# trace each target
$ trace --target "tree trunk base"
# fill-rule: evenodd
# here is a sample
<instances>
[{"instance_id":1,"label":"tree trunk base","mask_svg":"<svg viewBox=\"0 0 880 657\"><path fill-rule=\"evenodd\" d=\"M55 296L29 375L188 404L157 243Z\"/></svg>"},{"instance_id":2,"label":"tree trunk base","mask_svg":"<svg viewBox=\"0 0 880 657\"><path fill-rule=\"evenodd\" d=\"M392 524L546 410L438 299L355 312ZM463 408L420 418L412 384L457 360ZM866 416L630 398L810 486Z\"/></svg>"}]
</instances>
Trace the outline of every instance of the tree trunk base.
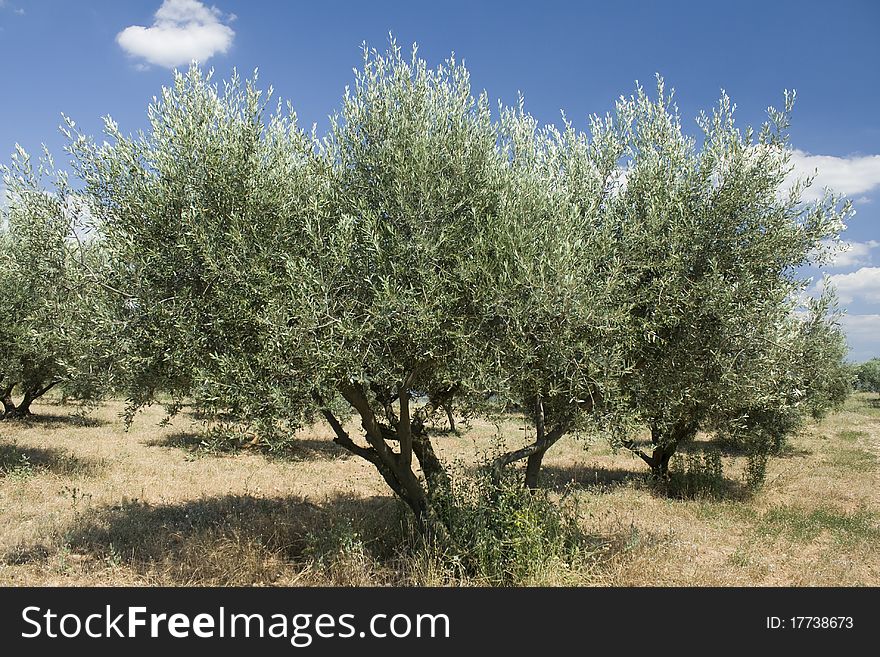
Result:
<instances>
[{"instance_id":1,"label":"tree trunk base","mask_svg":"<svg viewBox=\"0 0 880 657\"><path fill-rule=\"evenodd\" d=\"M525 474L525 487L534 493L537 490L539 481L539 474L541 469L543 458L547 450L545 449L535 453L528 457Z\"/></svg>"},{"instance_id":2,"label":"tree trunk base","mask_svg":"<svg viewBox=\"0 0 880 657\"><path fill-rule=\"evenodd\" d=\"M447 417L449 427L449 431L456 434L458 433L456 425L455 420L451 407L445 405L445 410Z\"/></svg>"}]
</instances>

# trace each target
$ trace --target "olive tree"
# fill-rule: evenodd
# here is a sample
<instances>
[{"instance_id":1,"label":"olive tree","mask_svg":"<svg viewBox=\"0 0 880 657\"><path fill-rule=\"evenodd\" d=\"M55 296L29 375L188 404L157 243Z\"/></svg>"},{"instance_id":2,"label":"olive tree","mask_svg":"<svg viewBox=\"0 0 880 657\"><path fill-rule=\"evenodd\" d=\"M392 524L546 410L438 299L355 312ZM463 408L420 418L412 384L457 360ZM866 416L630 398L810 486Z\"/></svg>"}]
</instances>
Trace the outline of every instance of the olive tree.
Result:
<instances>
[{"instance_id":1,"label":"olive tree","mask_svg":"<svg viewBox=\"0 0 880 657\"><path fill-rule=\"evenodd\" d=\"M858 366L857 371L857 386L859 390L866 392L880 392L880 358L873 358Z\"/></svg>"},{"instance_id":2,"label":"olive tree","mask_svg":"<svg viewBox=\"0 0 880 657\"><path fill-rule=\"evenodd\" d=\"M281 104L268 113L268 97L236 76L220 90L197 68L175 75L173 86L164 89L148 109L149 129L127 137L110 117L106 118L104 143L79 133L71 120L66 127L73 167L82 183L103 256L99 270L104 312L95 320L114 338L115 386L130 398L129 416L162 394L171 400L168 411L173 414L186 398L208 414L265 422L266 431L286 420L296 426L310 418L307 400L312 386L292 354L284 354L270 336L277 331L271 311L273 298L290 294L291 260L306 252L306 223L323 214L327 201L327 178L310 138Z\"/></svg>"},{"instance_id":3,"label":"olive tree","mask_svg":"<svg viewBox=\"0 0 880 657\"><path fill-rule=\"evenodd\" d=\"M452 59L433 71L414 54L407 60L394 44L386 54L365 50L364 64L333 123L324 150L332 166L332 214L322 233L312 234L313 249L319 254L308 274L321 292L308 320L319 328L317 357L340 395L359 418L366 446L355 444L321 398L321 408L343 446L374 463L390 486L422 517L430 515L428 493L445 483L446 473L421 422L414 422L413 392L450 389L451 385L480 392L491 375L476 336L486 315L479 296L487 281L478 254L498 239L499 190L504 184L503 162L496 147L497 133L485 95L472 96L467 70ZM424 486L416 475L416 461L424 477Z\"/></svg>"},{"instance_id":4,"label":"olive tree","mask_svg":"<svg viewBox=\"0 0 880 657\"><path fill-rule=\"evenodd\" d=\"M407 59L394 44L386 54L365 50L364 63L323 141L303 133L289 109L266 110L266 100L253 84L234 79L221 91L196 68L177 76L149 108L149 130L127 137L110 118L106 122L106 141L100 144L70 128L70 149L105 250L105 288L118 293L102 321L119 337L118 353L133 409L150 402L159 392L271 428L281 421L290 429L310 423L318 413L330 423L338 445L373 464L392 490L410 506L424 527L438 527L429 493L447 477L418 416L414 395L450 387L484 391L492 374L476 339L486 315L478 302L486 275L478 257L498 235L499 189L504 183L504 166L486 97L472 96L467 71L453 59L433 70L415 55ZM348 414L358 417L363 435L352 435L345 427Z\"/></svg>"},{"instance_id":5,"label":"olive tree","mask_svg":"<svg viewBox=\"0 0 880 657\"><path fill-rule=\"evenodd\" d=\"M784 346L795 299L808 285L799 268L815 260L821 264L823 240L837 236L851 208L829 194L814 204L802 203L801 194L810 181L798 181L789 191L783 187L791 168L786 134L794 95L787 95L784 111L769 110L770 118L758 133L736 128L731 100L724 94L712 113L699 116L702 145L684 134L674 105L659 79L657 100L651 100L641 87L635 96L618 104L619 125L625 140L625 189L608 205L619 226L621 256L627 264L625 298L630 309L633 370L625 382L632 404L651 429L651 454L629 439L621 441L647 463L655 474L664 476L677 447L693 439L699 429L710 427L714 417L729 415L730 409L763 406L799 393L794 378L772 374L804 367L802 351Z\"/></svg>"},{"instance_id":6,"label":"olive tree","mask_svg":"<svg viewBox=\"0 0 880 657\"><path fill-rule=\"evenodd\" d=\"M89 289L72 247L78 199L69 189L65 175L56 173L51 159L46 153L36 164L20 146L3 172L8 201L3 209L0 230L0 275L4 279L0 291L0 395L4 418L30 416L32 403L57 386L66 394L87 401L98 396L106 379L97 346L100 336L91 330L91 316L96 298ZM49 190L44 187L45 178L51 178ZM83 256L92 258L93 254L86 249Z\"/></svg>"},{"instance_id":7,"label":"olive tree","mask_svg":"<svg viewBox=\"0 0 880 657\"><path fill-rule=\"evenodd\" d=\"M592 140L565 124L563 131L551 126L540 128L534 118L524 112L521 108L502 112L501 133L503 152L510 165L509 182L503 190L501 219L506 225L484 266L491 281L484 304L491 316L486 344L499 346L496 362L502 383L497 394L522 409L535 428L535 439L529 445L497 456L494 464L496 472L519 459L526 459L525 485L535 489L544 453L565 435L585 429L606 429L621 417L619 380L627 368L623 339L627 313L621 302L623 264L616 252L614 225L604 220L601 209L615 189L614 173L622 148L609 120L594 119Z\"/></svg>"},{"instance_id":8,"label":"olive tree","mask_svg":"<svg viewBox=\"0 0 880 657\"><path fill-rule=\"evenodd\" d=\"M772 355L761 360L767 365L761 378L762 388L740 406L730 403L723 406L707 422L707 429L713 430L726 442L735 444L744 449L749 457L748 476L752 485L759 484L763 479L768 456L779 453L789 437L799 431L808 419L818 419L841 406L852 390L853 370L844 360L848 347L839 323L839 317L832 294L827 291L818 299L810 300L806 311L789 314L781 318L775 339L766 344Z\"/></svg>"}]
</instances>

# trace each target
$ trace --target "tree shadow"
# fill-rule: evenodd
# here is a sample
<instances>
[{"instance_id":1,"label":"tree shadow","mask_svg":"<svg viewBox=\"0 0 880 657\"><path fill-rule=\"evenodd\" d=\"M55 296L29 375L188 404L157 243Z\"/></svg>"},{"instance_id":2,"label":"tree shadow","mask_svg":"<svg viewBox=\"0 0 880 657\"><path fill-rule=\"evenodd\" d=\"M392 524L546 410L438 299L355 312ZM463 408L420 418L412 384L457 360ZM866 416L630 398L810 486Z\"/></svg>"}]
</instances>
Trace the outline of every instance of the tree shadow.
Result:
<instances>
[{"instance_id":1,"label":"tree shadow","mask_svg":"<svg viewBox=\"0 0 880 657\"><path fill-rule=\"evenodd\" d=\"M707 440L699 440L679 445L676 450L682 454L701 453L716 451L725 457L746 457L750 455L749 449L744 445L715 437ZM812 450L795 447L787 443L778 453L772 454L772 458L788 458L807 457L813 454Z\"/></svg>"},{"instance_id":2,"label":"tree shadow","mask_svg":"<svg viewBox=\"0 0 880 657\"><path fill-rule=\"evenodd\" d=\"M154 447L163 447L184 449L194 451L199 450L204 440L203 434L196 432L176 432L167 436L161 438L148 440L143 443L147 446Z\"/></svg>"},{"instance_id":3,"label":"tree shadow","mask_svg":"<svg viewBox=\"0 0 880 657\"><path fill-rule=\"evenodd\" d=\"M107 421L96 417L77 414L66 414L36 413L20 417L6 417L2 418L2 422L7 423L12 423L28 427L37 426L48 428L56 428L68 426L97 427L108 425Z\"/></svg>"},{"instance_id":4,"label":"tree shadow","mask_svg":"<svg viewBox=\"0 0 880 657\"><path fill-rule=\"evenodd\" d=\"M171 434L162 438L145 441L146 446L183 449L197 456L224 456L247 453L261 454L269 458L292 461L324 459L330 460L347 459L352 454L331 440L307 438L294 438L275 445L265 442L251 443L253 442L228 441L220 442L208 440L203 432L193 431L184 431Z\"/></svg>"},{"instance_id":5,"label":"tree shadow","mask_svg":"<svg viewBox=\"0 0 880 657\"><path fill-rule=\"evenodd\" d=\"M106 466L103 461L75 455L64 449L51 447L46 448L21 446L16 444L1 444L0 449L0 477L14 475L24 476L44 472L66 476L95 476Z\"/></svg>"},{"instance_id":6,"label":"tree shadow","mask_svg":"<svg viewBox=\"0 0 880 657\"><path fill-rule=\"evenodd\" d=\"M647 491L656 496L672 499L689 500L708 498L720 500L743 500L751 498L753 492L744 482L722 476L702 476L687 472L672 471L668 479L661 480L652 475L647 469L641 472L619 468L603 468L598 463L567 466L544 465L541 472L541 482L544 487L559 489L570 487L595 493L608 493L621 486Z\"/></svg>"},{"instance_id":7,"label":"tree shadow","mask_svg":"<svg viewBox=\"0 0 880 657\"><path fill-rule=\"evenodd\" d=\"M94 564L126 565L139 574L160 582L196 585L224 585L270 583L291 567L305 569L316 562L330 561L355 544L364 547L370 558L380 562L392 560L399 552L400 545L408 540L406 515L398 501L391 497L371 497L337 496L319 504L294 496L264 497L230 494L170 504L153 504L135 499L124 500L119 504L90 508L79 514L55 542L16 546L3 557L3 563L19 565L47 561L61 552Z\"/></svg>"},{"instance_id":8,"label":"tree shadow","mask_svg":"<svg viewBox=\"0 0 880 657\"><path fill-rule=\"evenodd\" d=\"M743 481L723 476L707 476L697 473L676 471L671 473L668 479L662 480L649 476L648 481L652 491L656 495L670 499L686 501L700 500L707 501L736 501L743 502L752 498L756 491Z\"/></svg>"},{"instance_id":9,"label":"tree shadow","mask_svg":"<svg viewBox=\"0 0 880 657\"><path fill-rule=\"evenodd\" d=\"M589 465L585 464L577 464L568 466L544 465L541 471L541 482L545 487L560 488L571 486L595 492L602 492L620 485L631 484L642 485L648 474L619 468L603 468L594 463Z\"/></svg>"}]
</instances>

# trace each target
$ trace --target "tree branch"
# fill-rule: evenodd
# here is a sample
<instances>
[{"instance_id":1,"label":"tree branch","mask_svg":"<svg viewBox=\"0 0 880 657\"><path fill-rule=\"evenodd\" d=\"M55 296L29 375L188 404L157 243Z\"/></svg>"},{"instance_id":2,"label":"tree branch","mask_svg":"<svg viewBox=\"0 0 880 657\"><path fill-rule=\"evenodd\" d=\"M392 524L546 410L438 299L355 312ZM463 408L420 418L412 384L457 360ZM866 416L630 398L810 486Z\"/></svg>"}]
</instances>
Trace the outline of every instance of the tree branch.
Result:
<instances>
[{"instance_id":1,"label":"tree branch","mask_svg":"<svg viewBox=\"0 0 880 657\"><path fill-rule=\"evenodd\" d=\"M533 443L517 450L501 455L494 460L492 466L495 477L499 478L503 469L510 464L536 454L544 452L564 436L568 428L566 424L561 424L545 434Z\"/></svg>"},{"instance_id":2,"label":"tree branch","mask_svg":"<svg viewBox=\"0 0 880 657\"><path fill-rule=\"evenodd\" d=\"M655 459L639 448L633 440L625 440L620 444L624 447L640 457L647 465L653 469L655 467L656 463Z\"/></svg>"},{"instance_id":3,"label":"tree branch","mask_svg":"<svg viewBox=\"0 0 880 657\"><path fill-rule=\"evenodd\" d=\"M32 399L36 399L42 396L54 387L58 385L63 382L60 380L52 380L49 384L42 388L38 388L32 395Z\"/></svg>"},{"instance_id":4,"label":"tree branch","mask_svg":"<svg viewBox=\"0 0 880 657\"><path fill-rule=\"evenodd\" d=\"M334 442L349 451L369 461L378 467L381 463L378 455L373 449L360 446L355 443L344 429L339 421L326 405L321 397L317 392L313 392L313 398L318 405L320 411L330 425L333 430L335 435Z\"/></svg>"}]
</instances>

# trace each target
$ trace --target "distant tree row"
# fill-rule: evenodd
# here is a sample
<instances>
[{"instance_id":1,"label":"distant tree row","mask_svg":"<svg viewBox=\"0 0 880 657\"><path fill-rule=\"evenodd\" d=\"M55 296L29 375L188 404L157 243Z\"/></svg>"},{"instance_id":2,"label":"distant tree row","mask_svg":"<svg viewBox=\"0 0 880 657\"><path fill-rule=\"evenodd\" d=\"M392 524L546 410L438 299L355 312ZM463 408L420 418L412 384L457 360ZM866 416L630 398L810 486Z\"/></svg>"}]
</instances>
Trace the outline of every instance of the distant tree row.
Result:
<instances>
[{"instance_id":1,"label":"distant tree row","mask_svg":"<svg viewBox=\"0 0 880 657\"><path fill-rule=\"evenodd\" d=\"M880 393L880 358L873 358L859 365L856 374L856 386L859 391Z\"/></svg>"},{"instance_id":2,"label":"distant tree row","mask_svg":"<svg viewBox=\"0 0 880 657\"><path fill-rule=\"evenodd\" d=\"M772 453L808 418L820 416L847 396L851 377L831 292L801 309L805 264L821 265L851 209L830 193L815 203L801 200L809 179L785 188L791 168L787 132L793 96L757 132L736 128L728 96L698 119L699 140L687 135L661 79L653 98L640 87L605 117L592 117L588 128L542 126L519 105L494 110L485 94L473 94L466 68L452 59L433 69L393 44L386 53L369 50L325 136L305 132L291 109L236 76L218 88L197 66L180 73L148 109L148 129L129 136L108 117L101 141L79 133L71 120L65 126L75 185L62 178L48 192L22 152L7 173L9 205L3 236L3 385L24 391L22 406L52 385L88 382L93 393L112 387L128 396L131 414L161 393L210 414L249 423L269 438L323 418L332 427L337 445L370 462L426 529L443 530L437 502L451 475L435 451L428 416L440 407L471 415L523 412L535 429L530 445L496 456L495 474L524 459L526 486L536 487L544 455L562 436L590 432L638 455L658 477L666 477L672 455L701 431L715 432L745 445L757 458ZM345 429L352 414L362 427L356 436Z\"/></svg>"}]
</instances>

